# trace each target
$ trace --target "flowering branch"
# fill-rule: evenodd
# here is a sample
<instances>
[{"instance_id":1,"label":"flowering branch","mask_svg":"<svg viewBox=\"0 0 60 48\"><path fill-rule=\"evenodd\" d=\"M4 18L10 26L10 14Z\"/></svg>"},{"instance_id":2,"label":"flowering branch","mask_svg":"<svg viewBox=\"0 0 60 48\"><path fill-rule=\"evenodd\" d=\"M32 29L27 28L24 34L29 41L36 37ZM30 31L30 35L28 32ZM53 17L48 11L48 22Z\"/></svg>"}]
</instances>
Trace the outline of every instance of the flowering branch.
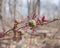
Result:
<instances>
[{"instance_id":1,"label":"flowering branch","mask_svg":"<svg viewBox=\"0 0 60 48\"><path fill-rule=\"evenodd\" d=\"M3 33L0 33L1 34L0 38L6 36L4 35L8 33L6 32L13 31L14 31L14 28L10 29L7 31ZM43 25L45 25L51 23L55 21L60 20L60 19L53 19L53 20L46 23L43 23ZM24 28L28 26L29 27L28 23L26 23L25 26L23 26L17 29L18 30ZM42 20L43 22L46 21L46 19L45 21L43 16ZM33 31L34 31L33 27L32 30ZM39 24L38 24L36 25L41 25ZM22 21L21 23L23 23ZM31 34L30 32L29 34ZM36 35L35 33L34 35ZM37 35L39 35L38 33ZM39 19L39 21L40 21L40 20ZM19 22L19 24L20 24L20 23ZM28 33L28 32L27 31L27 33ZM33 34L33 33L32 32L32 34Z\"/></svg>"},{"instance_id":2,"label":"flowering branch","mask_svg":"<svg viewBox=\"0 0 60 48\"><path fill-rule=\"evenodd\" d=\"M51 21L43 24L44 25L51 23L60 19L55 19ZM26 24L26 25L19 28L17 30L24 28L28 26L30 26ZM8 32L14 29L9 29L11 30L5 31Z\"/></svg>"}]
</instances>

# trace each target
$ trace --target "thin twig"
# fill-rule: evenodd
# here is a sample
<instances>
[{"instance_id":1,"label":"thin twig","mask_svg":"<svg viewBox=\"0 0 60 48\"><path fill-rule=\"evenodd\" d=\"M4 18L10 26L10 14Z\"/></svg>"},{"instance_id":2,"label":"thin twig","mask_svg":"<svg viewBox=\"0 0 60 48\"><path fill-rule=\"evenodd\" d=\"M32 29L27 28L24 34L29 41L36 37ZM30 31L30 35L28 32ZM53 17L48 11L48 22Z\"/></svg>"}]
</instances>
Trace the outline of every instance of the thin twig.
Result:
<instances>
[{"instance_id":1,"label":"thin twig","mask_svg":"<svg viewBox=\"0 0 60 48\"><path fill-rule=\"evenodd\" d=\"M58 20L60 19L56 19L47 23L45 23L42 25L46 24L45 25L53 22ZM24 28L30 25L26 25L24 26L23 26L17 29L18 30L22 28ZM9 30L4 33L6 33L12 30L15 30L13 29L14 28L10 29ZM29 32L29 34L30 34L30 33Z\"/></svg>"},{"instance_id":2,"label":"thin twig","mask_svg":"<svg viewBox=\"0 0 60 48\"><path fill-rule=\"evenodd\" d=\"M60 19L55 19L46 23L43 24L48 24L54 22L58 20L60 20Z\"/></svg>"}]
</instances>

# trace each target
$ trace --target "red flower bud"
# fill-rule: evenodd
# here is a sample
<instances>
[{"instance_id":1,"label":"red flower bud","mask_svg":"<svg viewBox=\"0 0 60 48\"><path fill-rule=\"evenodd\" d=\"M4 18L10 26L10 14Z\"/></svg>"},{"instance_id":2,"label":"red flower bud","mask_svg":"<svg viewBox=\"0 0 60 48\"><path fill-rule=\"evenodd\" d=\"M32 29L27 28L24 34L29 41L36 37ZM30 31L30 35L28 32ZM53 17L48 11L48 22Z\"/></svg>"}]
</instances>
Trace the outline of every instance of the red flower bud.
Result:
<instances>
[{"instance_id":1,"label":"red flower bud","mask_svg":"<svg viewBox=\"0 0 60 48\"><path fill-rule=\"evenodd\" d=\"M45 16L42 17L42 22L44 22Z\"/></svg>"},{"instance_id":2,"label":"red flower bud","mask_svg":"<svg viewBox=\"0 0 60 48\"><path fill-rule=\"evenodd\" d=\"M48 20L45 20L45 16L42 17L42 22L48 22Z\"/></svg>"},{"instance_id":3,"label":"red flower bud","mask_svg":"<svg viewBox=\"0 0 60 48\"><path fill-rule=\"evenodd\" d=\"M39 18L37 18L36 24L40 24L40 22L41 22Z\"/></svg>"}]
</instances>

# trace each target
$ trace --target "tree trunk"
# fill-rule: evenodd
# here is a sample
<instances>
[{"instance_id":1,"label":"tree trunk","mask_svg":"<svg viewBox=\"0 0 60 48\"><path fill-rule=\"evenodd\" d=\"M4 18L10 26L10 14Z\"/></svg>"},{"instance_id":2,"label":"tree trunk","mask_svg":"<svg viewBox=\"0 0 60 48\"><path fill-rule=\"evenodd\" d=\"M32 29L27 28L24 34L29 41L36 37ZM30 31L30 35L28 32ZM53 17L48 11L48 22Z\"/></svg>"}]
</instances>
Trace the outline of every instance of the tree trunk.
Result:
<instances>
[{"instance_id":1,"label":"tree trunk","mask_svg":"<svg viewBox=\"0 0 60 48\"><path fill-rule=\"evenodd\" d=\"M31 20L33 16L37 14L38 16L40 13L40 0L30 0L30 3L28 5L28 15Z\"/></svg>"}]
</instances>

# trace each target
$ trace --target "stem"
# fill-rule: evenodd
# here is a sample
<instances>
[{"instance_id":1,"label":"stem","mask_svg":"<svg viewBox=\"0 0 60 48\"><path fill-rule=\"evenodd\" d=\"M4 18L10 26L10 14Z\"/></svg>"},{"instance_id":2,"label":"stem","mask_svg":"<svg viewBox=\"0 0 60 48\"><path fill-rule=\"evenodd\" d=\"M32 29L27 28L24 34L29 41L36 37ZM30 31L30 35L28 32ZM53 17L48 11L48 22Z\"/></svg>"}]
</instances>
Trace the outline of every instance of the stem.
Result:
<instances>
[{"instance_id":1,"label":"stem","mask_svg":"<svg viewBox=\"0 0 60 48\"><path fill-rule=\"evenodd\" d=\"M60 20L60 19L56 19L56 20L51 21L47 23L45 23L45 25L51 23L55 21ZM23 26L17 29L18 30L22 28L24 28L30 25L26 25L24 26ZM4 33L6 33L14 29L12 28L13 29L9 29L9 30ZM35 34L33 35L38 36L40 34ZM29 34L32 34L30 33L26 32ZM44 24L43 23L43 25L44 25Z\"/></svg>"},{"instance_id":2,"label":"stem","mask_svg":"<svg viewBox=\"0 0 60 48\"><path fill-rule=\"evenodd\" d=\"M60 20L60 19L54 19L51 21L43 24L48 24L54 22L58 20Z\"/></svg>"}]
</instances>

